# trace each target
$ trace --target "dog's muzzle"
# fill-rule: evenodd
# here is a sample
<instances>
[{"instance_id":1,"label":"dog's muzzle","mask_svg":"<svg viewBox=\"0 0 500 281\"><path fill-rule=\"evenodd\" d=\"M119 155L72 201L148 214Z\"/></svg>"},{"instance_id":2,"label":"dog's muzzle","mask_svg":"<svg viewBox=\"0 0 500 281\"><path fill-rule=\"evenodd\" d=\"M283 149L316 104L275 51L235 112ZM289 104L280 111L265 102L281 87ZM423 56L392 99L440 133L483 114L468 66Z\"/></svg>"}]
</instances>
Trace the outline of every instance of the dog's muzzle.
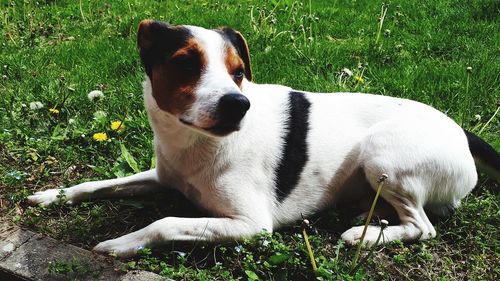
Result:
<instances>
[{"instance_id":1,"label":"dog's muzzle","mask_svg":"<svg viewBox=\"0 0 500 281\"><path fill-rule=\"evenodd\" d=\"M224 136L240 129L240 125L243 118L250 107L250 102L243 94L230 93L225 95L220 98L212 115L214 123L211 127L200 126L181 117L179 120L183 124L196 129L205 131L217 136Z\"/></svg>"},{"instance_id":2,"label":"dog's muzzle","mask_svg":"<svg viewBox=\"0 0 500 281\"><path fill-rule=\"evenodd\" d=\"M244 95L236 93L230 93L222 96L219 100L216 113L217 119L217 124L210 129L211 132L218 135L226 135L234 131L239 130L241 121L250 107L250 102Z\"/></svg>"}]
</instances>

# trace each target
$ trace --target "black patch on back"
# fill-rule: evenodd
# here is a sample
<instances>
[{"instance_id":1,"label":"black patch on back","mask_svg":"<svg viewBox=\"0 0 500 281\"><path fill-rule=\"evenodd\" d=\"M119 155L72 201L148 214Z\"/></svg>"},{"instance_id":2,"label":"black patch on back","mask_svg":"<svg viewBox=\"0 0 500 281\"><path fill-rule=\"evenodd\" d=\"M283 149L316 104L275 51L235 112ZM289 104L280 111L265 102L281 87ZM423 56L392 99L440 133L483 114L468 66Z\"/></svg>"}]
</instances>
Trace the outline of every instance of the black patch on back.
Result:
<instances>
[{"instance_id":1,"label":"black patch on back","mask_svg":"<svg viewBox=\"0 0 500 281\"><path fill-rule=\"evenodd\" d=\"M158 21L154 21L147 27L148 39L152 42L150 48L139 48L140 57L146 73L151 79L152 68L156 65L164 63L174 52L186 45L188 40L193 37L189 29L179 26L172 27L166 23Z\"/></svg>"},{"instance_id":2,"label":"black patch on back","mask_svg":"<svg viewBox=\"0 0 500 281\"><path fill-rule=\"evenodd\" d=\"M500 154L490 145L472 133L464 129L464 132L467 138L469 146L471 153L475 158L479 158L482 163L487 166L494 169L495 171L500 172Z\"/></svg>"},{"instance_id":3,"label":"black patch on back","mask_svg":"<svg viewBox=\"0 0 500 281\"><path fill-rule=\"evenodd\" d=\"M276 194L278 202L282 202L293 190L298 183L299 179L304 167L308 160L308 156L307 137L309 129L309 123L310 103L302 92L289 92L289 115L285 125L286 133L284 137L284 145L282 157L276 171Z\"/></svg>"}]
</instances>

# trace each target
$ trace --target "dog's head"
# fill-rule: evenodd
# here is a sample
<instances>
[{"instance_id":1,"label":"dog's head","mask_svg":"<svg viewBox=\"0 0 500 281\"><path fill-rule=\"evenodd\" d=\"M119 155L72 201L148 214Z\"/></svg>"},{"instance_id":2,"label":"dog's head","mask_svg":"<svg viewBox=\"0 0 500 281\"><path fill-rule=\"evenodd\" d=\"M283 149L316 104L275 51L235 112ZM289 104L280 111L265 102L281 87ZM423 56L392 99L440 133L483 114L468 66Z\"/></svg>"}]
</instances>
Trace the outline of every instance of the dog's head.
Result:
<instances>
[{"instance_id":1,"label":"dog's head","mask_svg":"<svg viewBox=\"0 0 500 281\"><path fill-rule=\"evenodd\" d=\"M250 102L242 93L242 87L246 80L251 81L252 77L248 48L245 40L240 33L230 28L224 28L212 30L191 26L171 26L163 22L144 20L139 26L137 43L143 65L151 83L152 94L160 109L179 120L183 125L206 134L217 136L223 136L240 129L241 122L250 106Z\"/></svg>"}]
</instances>

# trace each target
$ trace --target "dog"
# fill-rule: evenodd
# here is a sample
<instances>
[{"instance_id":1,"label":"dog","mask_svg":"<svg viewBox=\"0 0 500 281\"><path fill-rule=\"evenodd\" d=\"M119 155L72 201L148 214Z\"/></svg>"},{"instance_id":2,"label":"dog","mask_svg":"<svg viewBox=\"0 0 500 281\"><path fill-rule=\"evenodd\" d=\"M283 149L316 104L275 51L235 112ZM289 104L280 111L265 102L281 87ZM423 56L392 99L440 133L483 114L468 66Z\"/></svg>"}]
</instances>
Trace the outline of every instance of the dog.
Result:
<instances>
[{"instance_id":1,"label":"dog","mask_svg":"<svg viewBox=\"0 0 500 281\"><path fill-rule=\"evenodd\" d=\"M167 188L175 188L211 216L198 218L167 217L154 222L147 227L121 237L99 243L93 250L100 253L113 253L119 257L131 257L141 248L172 240L196 241L218 241L240 239L254 235L264 230L270 231L343 202L361 202L376 189L381 175L387 176L380 195L399 218L399 224L387 226L383 231L384 242L396 240L410 241L435 237L436 231L425 212L444 213L451 207L455 208L477 183L476 164L481 165L497 180L500 174L500 156L490 145L463 129L444 114L431 107L415 101L385 96L357 93L310 93L279 85L264 85L253 83L248 46L242 34L228 27L213 30L192 26L173 26L159 21L143 20L138 27L137 45L146 74L143 85L145 103L154 137L157 168L122 178L82 183L69 188L40 191L28 197L28 203L48 205L59 200L61 191L70 205L84 200L130 196L158 191ZM340 237L350 244L359 244L363 226L347 229ZM380 232L378 226L369 226L364 239L365 247L374 245Z\"/></svg>"}]
</instances>

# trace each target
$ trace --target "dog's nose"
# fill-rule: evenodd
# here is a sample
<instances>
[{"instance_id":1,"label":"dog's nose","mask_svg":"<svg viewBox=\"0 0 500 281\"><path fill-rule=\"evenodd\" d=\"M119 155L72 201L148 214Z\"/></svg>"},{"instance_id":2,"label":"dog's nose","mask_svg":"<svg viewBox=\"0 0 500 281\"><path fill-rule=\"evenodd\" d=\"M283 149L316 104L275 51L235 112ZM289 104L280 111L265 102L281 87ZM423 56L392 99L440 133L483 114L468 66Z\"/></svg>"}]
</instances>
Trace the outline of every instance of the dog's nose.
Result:
<instances>
[{"instance_id":1,"label":"dog's nose","mask_svg":"<svg viewBox=\"0 0 500 281\"><path fill-rule=\"evenodd\" d=\"M244 95L235 93L229 93L231 94L226 94L221 97L218 104L218 112L220 119L226 122L235 121L239 121L243 118L247 111L250 107L250 102Z\"/></svg>"}]
</instances>

